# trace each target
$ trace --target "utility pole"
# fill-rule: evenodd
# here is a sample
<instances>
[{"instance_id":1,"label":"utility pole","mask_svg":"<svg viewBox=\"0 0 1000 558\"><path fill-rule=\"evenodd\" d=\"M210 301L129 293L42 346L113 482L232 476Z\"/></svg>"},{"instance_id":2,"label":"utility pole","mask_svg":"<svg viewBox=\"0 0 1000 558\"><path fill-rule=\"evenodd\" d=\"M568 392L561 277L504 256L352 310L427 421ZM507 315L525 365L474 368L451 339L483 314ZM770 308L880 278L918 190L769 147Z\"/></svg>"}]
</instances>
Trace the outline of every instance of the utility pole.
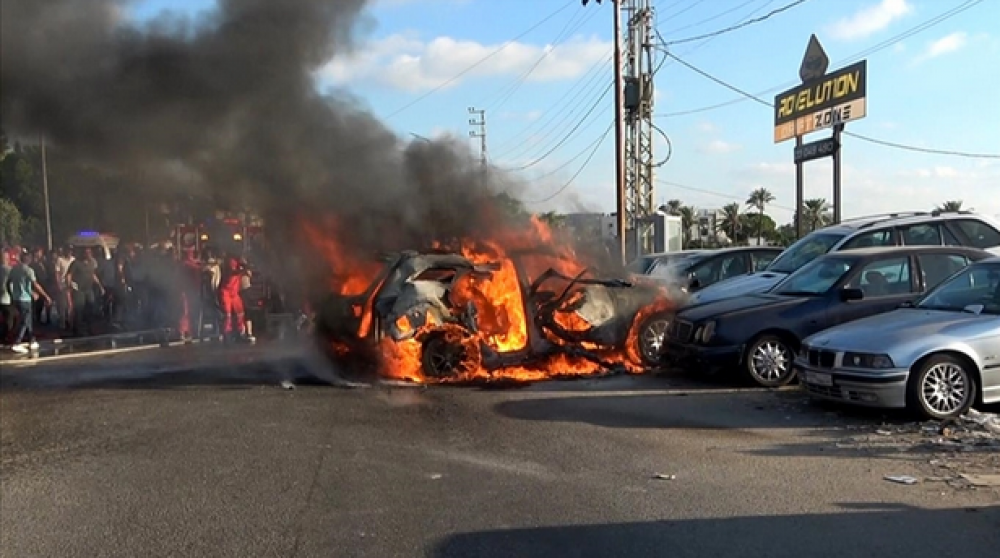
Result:
<instances>
[{"instance_id":1,"label":"utility pole","mask_svg":"<svg viewBox=\"0 0 1000 558\"><path fill-rule=\"evenodd\" d=\"M611 0L613 7L613 30L614 48L613 63L614 69L615 107L614 111L615 125L615 175L616 209L616 225L620 257L623 265L627 265L630 260L627 239L629 235L629 218L626 204L627 194L626 146L625 131L624 94L625 84L623 72L622 33L622 0ZM587 6L590 0L581 0L582 6ZM596 4L601 4L603 0L596 0Z\"/></svg>"},{"instance_id":2,"label":"utility pole","mask_svg":"<svg viewBox=\"0 0 1000 558\"><path fill-rule=\"evenodd\" d=\"M41 136L41 161L43 189L43 197L45 213L46 230L47 238L47 248L50 252L53 248L53 239L50 202L48 182L46 144L44 136Z\"/></svg>"},{"instance_id":3,"label":"utility pole","mask_svg":"<svg viewBox=\"0 0 1000 558\"><path fill-rule=\"evenodd\" d=\"M627 50L623 61L624 71L625 169L625 206L629 220L628 227L630 234L631 256L636 257L654 251L655 229L653 218L657 210L654 180L653 137L653 69L654 57L652 0L620 0L627 19L626 35L624 39Z\"/></svg>"},{"instance_id":4,"label":"utility pole","mask_svg":"<svg viewBox=\"0 0 1000 558\"><path fill-rule=\"evenodd\" d=\"M482 168L482 177L484 191L488 185L488 163L487 142L486 119L486 113L485 109L477 109L469 106L468 111L470 115L477 116L478 118L470 118L469 123L472 126L477 128L470 131L469 136L474 139L478 138L480 141L480 160Z\"/></svg>"}]
</instances>

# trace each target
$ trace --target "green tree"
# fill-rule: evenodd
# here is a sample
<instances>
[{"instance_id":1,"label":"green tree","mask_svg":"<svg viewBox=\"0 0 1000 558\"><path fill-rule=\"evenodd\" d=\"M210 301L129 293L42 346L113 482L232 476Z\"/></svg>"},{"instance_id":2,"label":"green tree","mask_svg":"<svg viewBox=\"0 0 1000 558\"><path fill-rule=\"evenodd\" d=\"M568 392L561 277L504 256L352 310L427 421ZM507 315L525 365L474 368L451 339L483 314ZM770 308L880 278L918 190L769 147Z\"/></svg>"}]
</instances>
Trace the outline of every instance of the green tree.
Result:
<instances>
[{"instance_id":1,"label":"green tree","mask_svg":"<svg viewBox=\"0 0 1000 558\"><path fill-rule=\"evenodd\" d=\"M757 213L746 213L741 216L742 226L742 230L747 231L755 231L757 237L764 241L776 242L777 238L777 225L771 217L765 214Z\"/></svg>"},{"instance_id":2,"label":"green tree","mask_svg":"<svg viewBox=\"0 0 1000 558\"><path fill-rule=\"evenodd\" d=\"M957 212L962 211L963 205L963 200L950 200L946 201L936 208L937 211L944 212Z\"/></svg>"},{"instance_id":3,"label":"green tree","mask_svg":"<svg viewBox=\"0 0 1000 558\"><path fill-rule=\"evenodd\" d=\"M833 221L830 212L830 206L824 198L810 199L803 201L803 223L810 232L829 224Z\"/></svg>"},{"instance_id":4,"label":"green tree","mask_svg":"<svg viewBox=\"0 0 1000 558\"><path fill-rule=\"evenodd\" d=\"M565 226L566 222L566 216L553 211L542 213L537 215L538 219L545 223L552 228L561 228Z\"/></svg>"},{"instance_id":5,"label":"green tree","mask_svg":"<svg viewBox=\"0 0 1000 558\"><path fill-rule=\"evenodd\" d=\"M668 215L675 216L680 216L680 211L684 204L683 204L681 200L676 199L668 200L668 202L664 205L660 206L659 210L662 211Z\"/></svg>"},{"instance_id":6,"label":"green tree","mask_svg":"<svg viewBox=\"0 0 1000 558\"><path fill-rule=\"evenodd\" d=\"M722 232L726 234L734 244L736 243L741 233L743 224L740 204L736 203L731 203L722 207L722 217L717 223L718 232Z\"/></svg>"},{"instance_id":7,"label":"green tree","mask_svg":"<svg viewBox=\"0 0 1000 558\"><path fill-rule=\"evenodd\" d=\"M678 208L677 215L681 217L682 229L683 233L682 240L682 244L688 241L691 234L691 230L695 223L696 213L694 207L683 205Z\"/></svg>"},{"instance_id":8,"label":"green tree","mask_svg":"<svg viewBox=\"0 0 1000 558\"><path fill-rule=\"evenodd\" d=\"M21 234L22 220L21 214L16 205L11 201L5 198L0 197L0 245L9 246L20 243L22 238Z\"/></svg>"},{"instance_id":9,"label":"green tree","mask_svg":"<svg viewBox=\"0 0 1000 558\"><path fill-rule=\"evenodd\" d=\"M755 209L758 215L762 216L766 216L766 207L776 199L772 193L764 187L761 187L756 189L750 194L745 202L748 208ZM764 239L764 231L761 227L756 229L749 229L756 231L756 235L758 239ZM758 225L762 226L766 222L762 219L757 220Z\"/></svg>"}]
</instances>

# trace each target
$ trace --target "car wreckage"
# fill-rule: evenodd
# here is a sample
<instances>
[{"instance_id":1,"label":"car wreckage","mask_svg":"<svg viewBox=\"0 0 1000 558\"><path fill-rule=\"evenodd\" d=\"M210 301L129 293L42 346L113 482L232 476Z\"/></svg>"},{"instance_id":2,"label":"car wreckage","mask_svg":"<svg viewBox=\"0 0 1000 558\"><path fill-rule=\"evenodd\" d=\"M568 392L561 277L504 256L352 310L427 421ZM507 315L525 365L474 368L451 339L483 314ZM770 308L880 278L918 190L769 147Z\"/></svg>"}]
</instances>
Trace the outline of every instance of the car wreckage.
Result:
<instances>
[{"instance_id":1,"label":"car wreckage","mask_svg":"<svg viewBox=\"0 0 1000 558\"><path fill-rule=\"evenodd\" d=\"M610 372L629 368L616 355L625 355L633 370L658 366L673 307L661 286L595 277L593 271L587 268L571 276L560 272L536 254L511 254L497 262L479 266L460 254L403 252L386 257L384 265L365 291L356 295L331 295L316 310L315 329L332 359L343 360L362 358L377 363L381 343L418 343L421 374L430 380L449 380L480 369L489 373L509 367L529 367L560 355L587 360ZM477 285L493 280L501 273L516 277L515 285L507 285L517 296L507 298L507 309L490 302ZM546 270L532 277L527 268Z\"/></svg>"}]
</instances>

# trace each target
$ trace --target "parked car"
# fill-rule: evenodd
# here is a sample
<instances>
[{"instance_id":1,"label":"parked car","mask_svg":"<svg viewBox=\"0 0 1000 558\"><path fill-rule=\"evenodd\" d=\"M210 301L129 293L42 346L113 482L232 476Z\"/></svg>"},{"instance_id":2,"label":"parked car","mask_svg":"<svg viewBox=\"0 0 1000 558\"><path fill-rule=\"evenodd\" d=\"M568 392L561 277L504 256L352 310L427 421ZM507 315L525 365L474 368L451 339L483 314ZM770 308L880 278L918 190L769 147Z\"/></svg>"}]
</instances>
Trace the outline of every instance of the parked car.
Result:
<instances>
[{"instance_id":1,"label":"parked car","mask_svg":"<svg viewBox=\"0 0 1000 558\"><path fill-rule=\"evenodd\" d=\"M966 246L989 251L1000 256L1000 223L988 217L965 211L953 212L935 212L898 213L861 217L823 228L810 233L789 247L762 272L721 282L700 291L689 299L688 304L693 305L748 294L765 292L790 274L820 256L829 252L881 246Z\"/></svg>"},{"instance_id":2,"label":"parked car","mask_svg":"<svg viewBox=\"0 0 1000 558\"><path fill-rule=\"evenodd\" d=\"M654 280L673 285L678 285L687 292L694 292L725 280L765 269L784 249L776 247L752 246L726 248L711 250L692 250L642 256L629 265L629 271L635 274L644 275Z\"/></svg>"},{"instance_id":3,"label":"parked car","mask_svg":"<svg viewBox=\"0 0 1000 558\"><path fill-rule=\"evenodd\" d=\"M687 367L694 365L713 371L725 368L740 368L754 383L767 387L778 387L790 383L796 376L792 361L803 339L830 327L892 310L938 284L970 263L992 257L989 253L973 248L916 246L860 249L826 254L792 273L767 293L747 295L685 308L679 311L668 329L665 358L669 364Z\"/></svg>"},{"instance_id":4,"label":"parked car","mask_svg":"<svg viewBox=\"0 0 1000 558\"><path fill-rule=\"evenodd\" d=\"M800 370L801 382L808 394L814 397L868 406L888 408L907 408L927 418L944 419L964 414L972 405L1000 402L1000 258L991 258L969 266L940 285L911 306L835 327L809 337L802 344L794 366Z\"/></svg>"}]
</instances>

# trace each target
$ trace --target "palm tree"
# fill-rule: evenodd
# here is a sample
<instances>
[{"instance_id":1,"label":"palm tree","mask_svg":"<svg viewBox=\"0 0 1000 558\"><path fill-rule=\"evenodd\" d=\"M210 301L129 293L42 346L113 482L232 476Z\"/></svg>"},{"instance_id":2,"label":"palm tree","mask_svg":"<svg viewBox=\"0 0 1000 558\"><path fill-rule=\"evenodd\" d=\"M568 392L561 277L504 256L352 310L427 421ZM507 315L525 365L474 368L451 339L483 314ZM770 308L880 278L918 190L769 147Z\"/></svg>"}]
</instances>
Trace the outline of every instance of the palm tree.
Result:
<instances>
[{"instance_id":1,"label":"palm tree","mask_svg":"<svg viewBox=\"0 0 1000 558\"><path fill-rule=\"evenodd\" d=\"M681 218L683 234L682 239L682 243L686 243L691 235L691 230L694 225L695 217L695 209L690 206L683 205L678 208L676 215L680 216Z\"/></svg>"},{"instance_id":2,"label":"palm tree","mask_svg":"<svg viewBox=\"0 0 1000 558\"><path fill-rule=\"evenodd\" d=\"M741 207L739 203L731 203L722 207L722 217L717 223L718 230L725 233L731 240L734 244L736 242L738 233L741 226L741 215L740 213Z\"/></svg>"},{"instance_id":3,"label":"palm tree","mask_svg":"<svg viewBox=\"0 0 1000 558\"><path fill-rule=\"evenodd\" d=\"M766 206L771 203L776 199L772 193L764 187L760 187L753 191L747 199L746 204L748 208L756 209L757 214L763 217L765 214ZM759 217L758 222L757 238L759 243L763 235L763 228L764 220Z\"/></svg>"},{"instance_id":4,"label":"palm tree","mask_svg":"<svg viewBox=\"0 0 1000 558\"><path fill-rule=\"evenodd\" d=\"M665 205L660 206L659 210L669 215L674 216L680 216L680 211L683 206L682 201L677 199L673 199L668 201Z\"/></svg>"},{"instance_id":5,"label":"palm tree","mask_svg":"<svg viewBox=\"0 0 1000 558\"><path fill-rule=\"evenodd\" d=\"M830 206L824 198L810 199L803 201L803 219L804 225L812 231L827 225L833 220L830 214Z\"/></svg>"},{"instance_id":6,"label":"palm tree","mask_svg":"<svg viewBox=\"0 0 1000 558\"><path fill-rule=\"evenodd\" d=\"M936 208L937 211L942 212L958 212L962 211L963 201L961 200L950 200L945 202Z\"/></svg>"}]
</instances>

